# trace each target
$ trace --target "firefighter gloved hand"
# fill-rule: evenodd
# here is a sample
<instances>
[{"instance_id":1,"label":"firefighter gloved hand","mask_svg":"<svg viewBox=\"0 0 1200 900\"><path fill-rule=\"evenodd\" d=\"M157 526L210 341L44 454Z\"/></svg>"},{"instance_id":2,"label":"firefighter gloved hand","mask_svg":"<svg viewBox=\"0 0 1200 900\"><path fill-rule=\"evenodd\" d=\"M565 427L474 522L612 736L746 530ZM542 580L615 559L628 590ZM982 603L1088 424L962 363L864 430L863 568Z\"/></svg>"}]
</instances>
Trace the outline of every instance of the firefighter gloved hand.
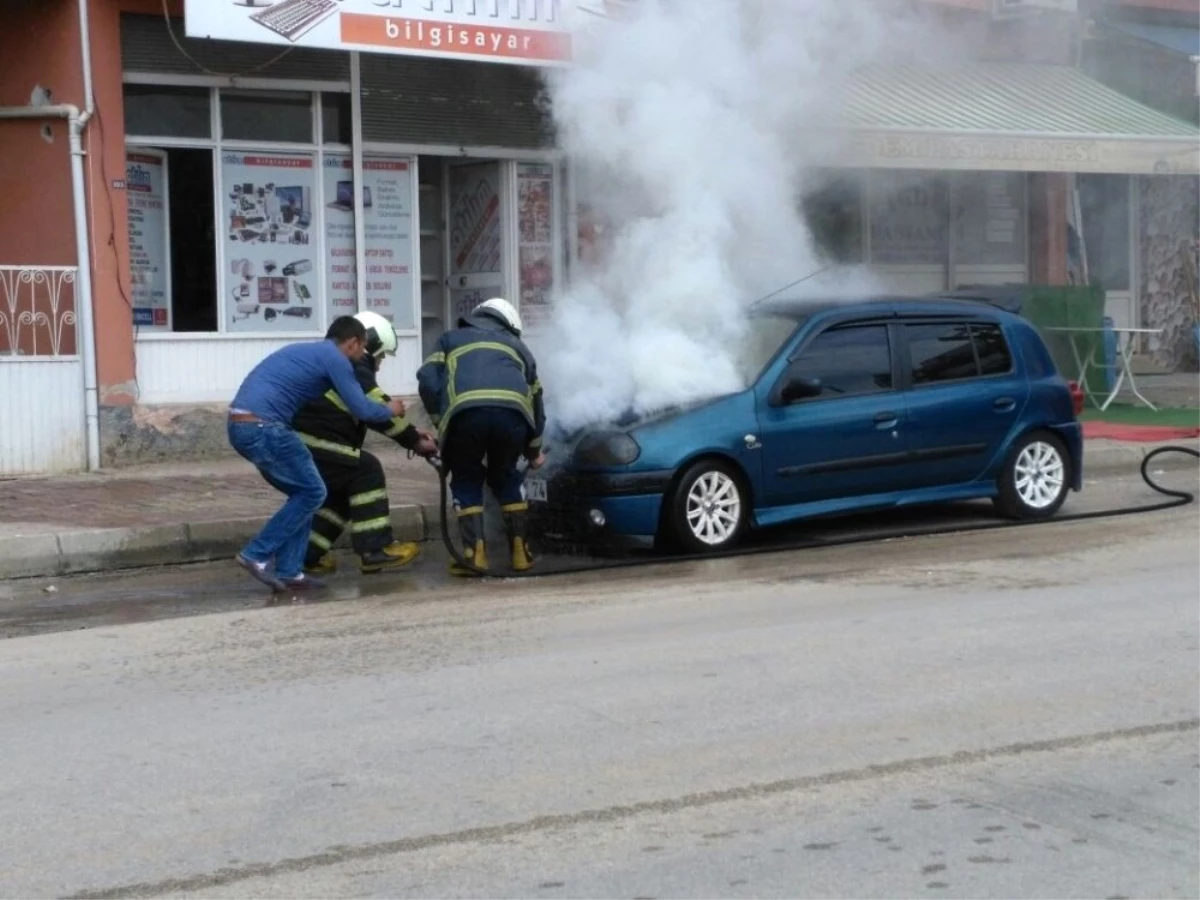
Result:
<instances>
[{"instance_id":1,"label":"firefighter gloved hand","mask_svg":"<svg viewBox=\"0 0 1200 900\"><path fill-rule=\"evenodd\" d=\"M397 398L392 398L385 404L395 417L402 417L405 415L406 409L403 401Z\"/></svg>"},{"instance_id":2,"label":"firefighter gloved hand","mask_svg":"<svg viewBox=\"0 0 1200 900\"><path fill-rule=\"evenodd\" d=\"M546 463L546 457L544 452L539 452L535 458L529 460L528 465L529 469L534 470L540 469Z\"/></svg>"},{"instance_id":3,"label":"firefighter gloved hand","mask_svg":"<svg viewBox=\"0 0 1200 900\"><path fill-rule=\"evenodd\" d=\"M413 449L414 453L425 458L429 458L437 455L439 448L437 440L431 433L421 431L419 440Z\"/></svg>"}]
</instances>

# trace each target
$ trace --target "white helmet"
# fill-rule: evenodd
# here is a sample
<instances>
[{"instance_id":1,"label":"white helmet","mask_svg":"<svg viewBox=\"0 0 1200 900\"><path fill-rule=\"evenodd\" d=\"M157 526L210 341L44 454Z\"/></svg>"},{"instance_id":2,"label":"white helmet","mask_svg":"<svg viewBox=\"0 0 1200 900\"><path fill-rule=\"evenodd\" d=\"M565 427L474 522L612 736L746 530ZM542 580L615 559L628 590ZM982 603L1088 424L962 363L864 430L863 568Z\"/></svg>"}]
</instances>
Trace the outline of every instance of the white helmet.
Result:
<instances>
[{"instance_id":1,"label":"white helmet","mask_svg":"<svg viewBox=\"0 0 1200 900\"><path fill-rule=\"evenodd\" d=\"M394 327L386 318L374 312L364 311L357 314L353 317L363 324L367 331L367 350L370 355L377 358L381 358L385 355L394 355L397 348L397 339Z\"/></svg>"},{"instance_id":2,"label":"white helmet","mask_svg":"<svg viewBox=\"0 0 1200 900\"><path fill-rule=\"evenodd\" d=\"M472 315L477 315L484 312L490 312L519 336L523 328L520 317L515 307L503 298L496 297L486 301L474 309Z\"/></svg>"}]
</instances>

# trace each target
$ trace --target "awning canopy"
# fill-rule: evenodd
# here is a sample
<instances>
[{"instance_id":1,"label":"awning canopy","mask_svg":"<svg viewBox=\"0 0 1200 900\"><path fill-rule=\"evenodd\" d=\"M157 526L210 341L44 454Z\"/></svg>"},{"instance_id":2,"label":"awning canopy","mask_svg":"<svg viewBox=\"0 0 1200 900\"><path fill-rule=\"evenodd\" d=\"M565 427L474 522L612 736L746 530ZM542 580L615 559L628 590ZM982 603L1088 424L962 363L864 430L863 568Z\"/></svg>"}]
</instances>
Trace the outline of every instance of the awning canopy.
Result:
<instances>
[{"instance_id":1,"label":"awning canopy","mask_svg":"<svg viewBox=\"0 0 1200 900\"><path fill-rule=\"evenodd\" d=\"M876 66L861 70L849 84L839 111L840 125L850 133L847 144L839 148L839 164L847 167L1138 174L1200 174L1200 128L1135 101L1069 67L1022 63L979 63L961 67Z\"/></svg>"}]
</instances>

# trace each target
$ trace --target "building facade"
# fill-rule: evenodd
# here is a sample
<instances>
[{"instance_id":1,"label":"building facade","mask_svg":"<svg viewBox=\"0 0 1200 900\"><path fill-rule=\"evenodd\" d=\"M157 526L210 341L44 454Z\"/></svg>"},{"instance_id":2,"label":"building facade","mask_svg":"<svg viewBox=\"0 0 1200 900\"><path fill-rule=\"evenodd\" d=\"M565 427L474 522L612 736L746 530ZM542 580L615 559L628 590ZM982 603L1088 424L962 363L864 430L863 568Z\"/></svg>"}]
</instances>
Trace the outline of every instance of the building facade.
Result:
<instances>
[{"instance_id":1,"label":"building facade","mask_svg":"<svg viewBox=\"0 0 1200 900\"><path fill-rule=\"evenodd\" d=\"M533 327L548 316L578 257L589 252L589 224L574 197L570 162L557 153L536 67L570 62L561 3L491 3L510 20L478 24L489 3L438 3L425 20L380 16L379 2L344 3L340 29L314 24L354 40L353 50L306 38L286 2L208 0L172 0L13 0L0 35L0 181L8 199L0 215L0 474L65 470L225 452L222 411L246 372L268 352L292 340L317 338L336 314L369 308L391 317L400 335L400 352L383 370L385 388L409 396L425 349L466 310L491 294L514 298ZM846 134L837 157L800 200L830 258L867 263L892 289L916 293L983 283L1066 284L1072 277L1068 222L1081 223L1095 277L1104 279L1114 320L1134 324L1162 315L1190 329L1178 290L1147 274L1193 222L1176 198L1199 172L1195 124L1131 97L1080 70L1080 48L1091 19L1077 11L1006 13L1000 0L935 3L947 18L970 23L972 63L955 71L865 70L850 88L835 128ZM1187 364L1187 347L1147 348L1175 366Z\"/></svg>"}]
</instances>

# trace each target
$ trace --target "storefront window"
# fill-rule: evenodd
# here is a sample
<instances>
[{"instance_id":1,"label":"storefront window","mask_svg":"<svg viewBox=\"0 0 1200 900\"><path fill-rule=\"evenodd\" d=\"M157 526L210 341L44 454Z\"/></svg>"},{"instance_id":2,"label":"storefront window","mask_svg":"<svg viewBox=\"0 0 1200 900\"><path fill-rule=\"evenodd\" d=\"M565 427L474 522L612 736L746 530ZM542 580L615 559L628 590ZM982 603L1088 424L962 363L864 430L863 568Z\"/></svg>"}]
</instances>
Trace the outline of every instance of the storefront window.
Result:
<instances>
[{"instance_id":1,"label":"storefront window","mask_svg":"<svg viewBox=\"0 0 1200 900\"><path fill-rule=\"evenodd\" d=\"M1077 178L1080 204L1080 213L1090 283L1111 292L1123 292L1131 290L1131 276L1130 177L1116 175L1081 175Z\"/></svg>"},{"instance_id":2,"label":"storefront window","mask_svg":"<svg viewBox=\"0 0 1200 900\"><path fill-rule=\"evenodd\" d=\"M220 99L222 134L223 140L260 141L278 143L311 143L313 139L312 96L308 93L296 92L230 90L221 92Z\"/></svg>"},{"instance_id":3,"label":"storefront window","mask_svg":"<svg viewBox=\"0 0 1200 900\"><path fill-rule=\"evenodd\" d=\"M874 172L870 184L870 262L876 265L901 266L925 266L946 264L948 252L948 184L945 176L935 173L913 172Z\"/></svg>"},{"instance_id":4,"label":"storefront window","mask_svg":"<svg viewBox=\"0 0 1200 900\"><path fill-rule=\"evenodd\" d=\"M839 264L855 264L863 261L863 189L861 176L851 173L821 177L814 189L805 193L802 199L802 210L812 234L816 248L823 258Z\"/></svg>"},{"instance_id":5,"label":"storefront window","mask_svg":"<svg viewBox=\"0 0 1200 900\"><path fill-rule=\"evenodd\" d=\"M207 138L211 137L210 90L205 88L167 87L151 85L129 84L124 89L124 115L127 134L148 134L176 138Z\"/></svg>"},{"instance_id":6,"label":"storefront window","mask_svg":"<svg viewBox=\"0 0 1200 900\"><path fill-rule=\"evenodd\" d=\"M327 144L351 145L352 141L352 122L350 98L348 94L321 94L322 140Z\"/></svg>"},{"instance_id":7,"label":"storefront window","mask_svg":"<svg viewBox=\"0 0 1200 900\"><path fill-rule=\"evenodd\" d=\"M955 261L958 266L1023 266L1026 262L1025 174L1017 172L962 172L955 177Z\"/></svg>"},{"instance_id":8,"label":"storefront window","mask_svg":"<svg viewBox=\"0 0 1200 900\"><path fill-rule=\"evenodd\" d=\"M287 334L323 332L332 309L334 279L322 228L332 217L346 214L337 178L331 191L316 175L320 153L311 140L316 113L340 136L340 104L309 93L176 88L129 84L125 86L129 236L134 325L144 331ZM213 137L208 126L212 104L217 104L223 133ZM353 279L354 251L352 238L347 265ZM259 149L248 143L255 140L274 145ZM351 310L358 294L350 283Z\"/></svg>"}]
</instances>

